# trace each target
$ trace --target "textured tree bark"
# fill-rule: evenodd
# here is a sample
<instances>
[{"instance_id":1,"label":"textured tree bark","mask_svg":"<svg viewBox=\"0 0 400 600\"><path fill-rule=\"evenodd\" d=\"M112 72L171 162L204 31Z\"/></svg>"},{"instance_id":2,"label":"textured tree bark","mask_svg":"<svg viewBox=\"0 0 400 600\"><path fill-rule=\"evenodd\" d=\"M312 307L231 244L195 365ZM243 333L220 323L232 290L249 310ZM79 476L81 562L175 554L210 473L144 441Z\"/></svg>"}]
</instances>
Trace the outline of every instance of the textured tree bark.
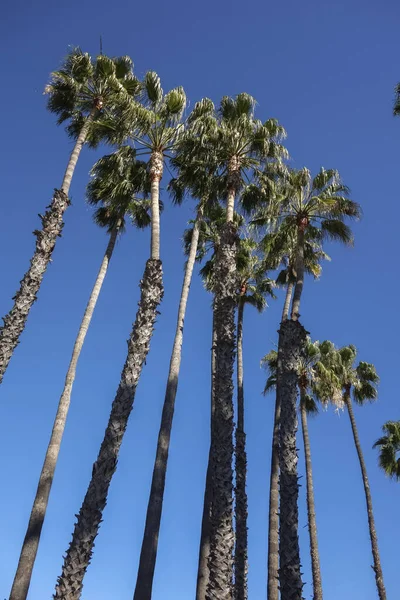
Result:
<instances>
[{"instance_id":1,"label":"textured tree bark","mask_svg":"<svg viewBox=\"0 0 400 600\"><path fill-rule=\"evenodd\" d=\"M297 467L298 459L296 443L297 421L297 398L298 368L300 360L305 358L306 331L298 321L287 320L281 323L279 334L277 374L277 397L281 408L279 461L280 465L280 507L279 530L279 546L280 562L279 575L281 600L302 600L302 580L298 531L298 476Z\"/></svg>"},{"instance_id":2,"label":"textured tree bark","mask_svg":"<svg viewBox=\"0 0 400 600\"><path fill-rule=\"evenodd\" d=\"M165 397L158 440L150 494L148 505L135 591L133 600L151 600L153 580L157 554L158 541L161 519L171 433L181 360L184 322L190 287L196 258L199 236L199 230L203 212L200 207L193 228L192 239L183 282L178 313L177 323L170 364Z\"/></svg>"},{"instance_id":3,"label":"textured tree bark","mask_svg":"<svg viewBox=\"0 0 400 600\"><path fill-rule=\"evenodd\" d=\"M345 392L344 399L348 412L351 424L355 444L360 465L366 501L369 530L374 565L373 566L378 594L380 600L386 600L386 592L384 584L383 574L380 559L376 529L372 503L372 499L368 476L360 442L351 400L349 392Z\"/></svg>"},{"instance_id":4,"label":"textured tree bark","mask_svg":"<svg viewBox=\"0 0 400 600\"><path fill-rule=\"evenodd\" d=\"M211 460L211 443L209 453L207 468L203 508L200 542L198 567L196 591L196 600L205 600L209 576L208 560L210 552L210 538L211 516L212 509L211 486L212 467ZM214 383L215 369L216 335L215 326L214 307L213 310L212 340L211 355L211 419L210 426L212 439L212 429L214 417Z\"/></svg>"},{"instance_id":5,"label":"textured tree bark","mask_svg":"<svg viewBox=\"0 0 400 600\"><path fill-rule=\"evenodd\" d=\"M13 306L9 312L3 319L4 324L0 329L0 385L13 353L19 342L19 338L23 331L31 308L36 299L45 272L51 259L52 254L56 244L57 238L61 236L63 225L63 216L70 203L68 195L72 178L80 153L85 142L90 124L96 112L95 108L88 118L76 141L69 160L60 190L55 189L51 203L43 216L39 215L42 225L42 229L33 232L37 239L34 253L30 262L30 266L20 283L20 287L13 298L14 302Z\"/></svg>"},{"instance_id":6,"label":"textured tree bark","mask_svg":"<svg viewBox=\"0 0 400 600\"><path fill-rule=\"evenodd\" d=\"M298 229L297 252L296 263L296 282L294 291L292 309L291 318L295 321L299 319L300 315L300 303L303 290L304 282L304 239L305 231L303 226L299 226Z\"/></svg>"},{"instance_id":7,"label":"textured tree bark","mask_svg":"<svg viewBox=\"0 0 400 600\"><path fill-rule=\"evenodd\" d=\"M294 284L292 283L288 283L286 291L285 301L284 304L282 316L282 321L283 321L287 320L289 316L290 306L293 290Z\"/></svg>"},{"instance_id":8,"label":"textured tree bark","mask_svg":"<svg viewBox=\"0 0 400 600\"><path fill-rule=\"evenodd\" d=\"M61 575L58 579L54 596L54 600L80 600L84 576L91 559L94 544L102 518L102 513L106 505L108 492L112 477L116 469L119 451L133 405L137 386L144 363L148 353L157 313L163 294L161 261L148 259L141 284L141 295L135 322L128 343L128 355L121 376L121 380L112 406L109 420L97 459L93 466L92 477L75 525L72 540L65 556Z\"/></svg>"},{"instance_id":9,"label":"textured tree bark","mask_svg":"<svg viewBox=\"0 0 400 600\"><path fill-rule=\"evenodd\" d=\"M269 506L268 550L268 570L267 593L267 600L279 600L279 438L280 416L280 405L278 395L276 395L272 442L270 481Z\"/></svg>"},{"instance_id":10,"label":"textured tree bark","mask_svg":"<svg viewBox=\"0 0 400 600\"><path fill-rule=\"evenodd\" d=\"M115 245L119 229L117 225L111 233L108 245L104 256L82 320L74 346L72 355L58 407L37 488L24 541L22 547L20 556L9 600L25 600L28 594L33 569L40 540L41 533L47 509L48 502L69 409L73 383L75 378L77 365L83 345L94 311L108 267Z\"/></svg>"},{"instance_id":11,"label":"textured tree bark","mask_svg":"<svg viewBox=\"0 0 400 600\"><path fill-rule=\"evenodd\" d=\"M312 468L311 452L308 429L307 414L304 398L305 391L301 389L300 396L300 407L305 459L306 478L307 486L307 505L308 521L310 544L310 549L312 569L313 587L313 600L323 600L322 582L319 555L315 505Z\"/></svg>"},{"instance_id":12,"label":"textured tree bark","mask_svg":"<svg viewBox=\"0 0 400 600\"><path fill-rule=\"evenodd\" d=\"M241 297L238 304L237 349L237 416L235 461L236 473L235 505L236 540L235 549L235 583L234 594L235 600L247 600L248 596L248 530L247 526L248 512L248 501L246 489L247 467L246 440L244 421L244 390L243 367L243 326L244 304L243 298Z\"/></svg>"},{"instance_id":13,"label":"textured tree bark","mask_svg":"<svg viewBox=\"0 0 400 600\"><path fill-rule=\"evenodd\" d=\"M152 216L151 229L151 258L157 261L160 257L160 216L159 203L160 199L159 194L159 188L163 173L163 165L164 159L161 152L153 152L150 159L151 196L151 212Z\"/></svg>"},{"instance_id":14,"label":"textured tree bark","mask_svg":"<svg viewBox=\"0 0 400 600\"><path fill-rule=\"evenodd\" d=\"M234 542L232 504L233 480L232 463L233 455L233 371L235 352L235 313L237 282L236 269L237 234L234 225L229 222L222 227L220 243L217 252L215 268L215 325L217 338L215 380L215 411L212 432L212 503L209 564L209 579L206 592L206 600L232 600L233 590L233 554Z\"/></svg>"}]
</instances>

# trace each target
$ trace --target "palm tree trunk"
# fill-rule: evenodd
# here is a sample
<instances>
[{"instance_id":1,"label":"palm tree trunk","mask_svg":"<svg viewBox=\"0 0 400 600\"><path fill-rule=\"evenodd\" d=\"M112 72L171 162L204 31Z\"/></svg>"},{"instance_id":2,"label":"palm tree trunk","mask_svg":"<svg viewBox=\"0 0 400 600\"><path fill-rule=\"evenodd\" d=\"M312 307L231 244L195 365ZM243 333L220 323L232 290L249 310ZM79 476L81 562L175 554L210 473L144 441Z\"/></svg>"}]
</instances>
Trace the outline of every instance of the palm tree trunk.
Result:
<instances>
[{"instance_id":1,"label":"palm tree trunk","mask_svg":"<svg viewBox=\"0 0 400 600\"><path fill-rule=\"evenodd\" d=\"M159 207L160 195L159 191L160 183L163 173L163 155L161 152L153 151L150 160L151 195L151 212L152 216L151 229L151 258L157 261L160 257L160 212Z\"/></svg>"},{"instance_id":2,"label":"palm tree trunk","mask_svg":"<svg viewBox=\"0 0 400 600\"><path fill-rule=\"evenodd\" d=\"M96 462L93 467L91 480L76 522L71 543L65 557L61 575L58 579L54 596L54 600L79 600L82 590L84 576L91 559L94 544L102 518L102 514L106 505L108 492L112 477L116 469L119 451L133 406L137 386L144 363L148 353L157 313L157 309L163 296L162 275L162 265L160 260L148 259L141 284L141 295L135 321L128 344L128 355L121 376L121 380L112 406L109 420Z\"/></svg>"},{"instance_id":3,"label":"palm tree trunk","mask_svg":"<svg viewBox=\"0 0 400 600\"><path fill-rule=\"evenodd\" d=\"M378 594L380 600L386 600L386 592L384 584L383 575L380 559L377 536L374 517L372 503L372 499L366 467L359 438L351 399L349 393L344 393L344 399L347 407L352 429L354 441L356 448L360 465L362 476L365 494L367 510L369 529L372 551L374 565L373 566Z\"/></svg>"},{"instance_id":4,"label":"palm tree trunk","mask_svg":"<svg viewBox=\"0 0 400 600\"><path fill-rule=\"evenodd\" d=\"M204 498L202 520L199 554L196 593L196 600L205 600L207 587L209 578L209 573L208 562L210 551L210 534L212 503L211 488L212 468L211 443L209 453L207 468ZM211 439L212 437L212 430L214 418L214 389L215 367L216 337L214 307L213 308L212 341L211 356Z\"/></svg>"},{"instance_id":5,"label":"palm tree trunk","mask_svg":"<svg viewBox=\"0 0 400 600\"><path fill-rule=\"evenodd\" d=\"M120 225L116 225L113 230L93 288L78 332L66 377L63 391L60 398L49 444L46 453L36 492L25 537L21 551L18 565L9 600L25 600L27 596L40 539L42 529L47 509L48 502L68 413L70 404L72 388L76 373L77 364L102 286L115 245Z\"/></svg>"},{"instance_id":6,"label":"palm tree trunk","mask_svg":"<svg viewBox=\"0 0 400 600\"><path fill-rule=\"evenodd\" d=\"M233 222L234 214L234 205L236 193L235 188L232 188L228 190L227 199L227 204L226 221L229 222Z\"/></svg>"},{"instance_id":7,"label":"palm tree trunk","mask_svg":"<svg viewBox=\"0 0 400 600\"><path fill-rule=\"evenodd\" d=\"M272 442L269 503L269 518L268 541L268 572L267 595L267 600L279 600L279 438L280 412L280 404L278 394L276 396Z\"/></svg>"},{"instance_id":8,"label":"palm tree trunk","mask_svg":"<svg viewBox=\"0 0 400 600\"><path fill-rule=\"evenodd\" d=\"M296 264L296 282L293 299L292 310L291 316L292 320L298 320L300 316L300 304L304 283L304 237L305 233L303 227L298 227L297 253Z\"/></svg>"},{"instance_id":9,"label":"palm tree trunk","mask_svg":"<svg viewBox=\"0 0 400 600\"><path fill-rule=\"evenodd\" d=\"M193 229L191 244L183 282L178 313L177 323L170 364L156 454L144 533L134 596L134 600L151 600L153 580L157 554L158 541L161 519L166 476L171 433L181 360L184 322L189 292L197 253L200 226L203 213L202 208L199 207Z\"/></svg>"},{"instance_id":10,"label":"palm tree trunk","mask_svg":"<svg viewBox=\"0 0 400 600\"><path fill-rule=\"evenodd\" d=\"M20 283L20 287L13 298L14 302L13 306L9 312L3 319L4 324L0 329L0 385L13 353L19 342L19 338L23 331L31 308L36 299L43 277L51 258L57 239L61 235L63 227L63 216L70 203L68 196L70 185L79 155L85 142L90 124L96 112L94 108L81 130L73 149L65 173L60 190L55 189L52 200L44 215L39 215L42 225L42 229L33 232L36 237L35 251L30 262L30 266Z\"/></svg>"},{"instance_id":11,"label":"palm tree trunk","mask_svg":"<svg viewBox=\"0 0 400 600\"><path fill-rule=\"evenodd\" d=\"M318 546L318 541L316 519L315 504L313 484L312 464L311 459L311 452L308 429L307 414L304 398L305 393L303 389L301 390L300 407L305 458L307 488L307 508L310 543L310 549L312 569L313 587L313 600L323 600L322 584Z\"/></svg>"},{"instance_id":12,"label":"palm tree trunk","mask_svg":"<svg viewBox=\"0 0 400 600\"><path fill-rule=\"evenodd\" d=\"M209 567L209 579L206 592L206 600L232 600L233 584L233 555L234 541L232 505L233 481L232 463L233 457L233 372L235 352L235 312L237 285L236 264L237 232L233 224L229 222L222 227L220 243L217 251L215 269L215 325L217 338L215 380L215 410L211 444L212 464L212 473L211 490L212 504Z\"/></svg>"},{"instance_id":13,"label":"palm tree trunk","mask_svg":"<svg viewBox=\"0 0 400 600\"><path fill-rule=\"evenodd\" d=\"M238 306L237 349L237 415L235 464L236 468L235 511L236 534L235 557L235 600L247 600L248 596L248 585L247 581L248 571L248 530L247 526L248 510L248 500L246 490L247 462L246 447L246 437L244 425L244 395L243 372L243 326L244 304L243 296L241 297Z\"/></svg>"},{"instance_id":14,"label":"palm tree trunk","mask_svg":"<svg viewBox=\"0 0 400 600\"><path fill-rule=\"evenodd\" d=\"M281 408L279 460L280 466L280 511L279 544L280 564L279 573L281 600L302 600L302 582L298 530L298 474L297 469L298 457L296 443L297 421L297 400L298 366L300 360L304 359L306 338L306 331L298 321L287 320L281 323L279 335L277 374L277 397Z\"/></svg>"},{"instance_id":15,"label":"palm tree trunk","mask_svg":"<svg viewBox=\"0 0 400 600\"><path fill-rule=\"evenodd\" d=\"M294 284L290 281L287 286L285 299L282 316L282 321L283 321L287 320L289 316L290 304L292 296Z\"/></svg>"}]
</instances>

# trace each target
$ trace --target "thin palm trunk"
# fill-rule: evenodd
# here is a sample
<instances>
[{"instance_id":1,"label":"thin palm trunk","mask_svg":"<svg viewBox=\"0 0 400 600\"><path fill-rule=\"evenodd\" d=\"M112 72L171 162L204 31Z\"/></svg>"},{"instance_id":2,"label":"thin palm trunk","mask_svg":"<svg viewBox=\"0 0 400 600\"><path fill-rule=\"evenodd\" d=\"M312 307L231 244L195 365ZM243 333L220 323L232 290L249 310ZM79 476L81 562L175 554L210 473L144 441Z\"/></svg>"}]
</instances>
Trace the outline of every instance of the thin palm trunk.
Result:
<instances>
[{"instance_id":1,"label":"thin palm trunk","mask_svg":"<svg viewBox=\"0 0 400 600\"><path fill-rule=\"evenodd\" d=\"M210 443L205 486L200 542L198 567L196 591L196 600L205 600L209 576L208 560L210 552L210 534L212 502L211 504L212 466L211 445ZM215 365L216 337L214 309L213 309L212 341L211 356L211 417L210 421L211 437L212 439L212 429L214 417L214 387Z\"/></svg>"},{"instance_id":2,"label":"thin palm trunk","mask_svg":"<svg viewBox=\"0 0 400 600\"><path fill-rule=\"evenodd\" d=\"M157 260L160 258L160 212L159 208L160 194L159 189L163 171L163 162L164 160L162 152L153 151L150 160L151 193L151 212L152 216L151 231L151 258Z\"/></svg>"},{"instance_id":3,"label":"thin palm trunk","mask_svg":"<svg viewBox=\"0 0 400 600\"><path fill-rule=\"evenodd\" d=\"M1 383L13 353L19 342L19 338L23 331L31 308L36 299L45 272L49 263L58 238L61 234L63 227L63 216L70 203L68 195L72 178L80 153L85 142L90 124L97 110L94 109L83 126L77 139L71 154L60 189L55 191L51 202L43 216L39 214L42 224L42 229L33 231L36 238L35 252L30 262L30 266L20 283L20 287L13 298L14 304L11 310L3 319L4 323L0 330L0 383Z\"/></svg>"},{"instance_id":4,"label":"thin palm trunk","mask_svg":"<svg viewBox=\"0 0 400 600\"><path fill-rule=\"evenodd\" d=\"M189 293L198 246L199 232L203 211L199 208L193 229L191 244L183 282L178 313L177 323L170 364L156 454L144 533L134 596L134 600L151 600L153 580L157 554L158 541L161 519L167 467L171 433L181 360L184 322Z\"/></svg>"},{"instance_id":5,"label":"thin palm trunk","mask_svg":"<svg viewBox=\"0 0 400 600\"><path fill-rule=\"evenodd\" d=\"M304 359L306 338L306 331L298 321L287 320L281 323L279 334L277 373L277 397L281 408L280 423L280 437L279 456L280 478L279 548L280 562L279 575L281 600L302 600L302 584L298 528L298 473L297 469L298 457L296 443L297 421L297 399L298 367L300 360Z\"/></svg>"},{"instance_id":6,"label":"thin palm trunk","mask_svg":"<svg viewBox=\"0 0 400 600\"><path fill-rule=\"evenodd\" d=\"M236 192L235 193L235 188L232 188L228 190L227 198L226 221L229 222L233 222L234 214L234 207Z\"/></svg>"},{"instance_id":7,"label":"thin palm trunk","mask_svg":"<svg viewBox=\"0 0 400 600\"><path fill-rule=\"evenodd\" d=\"M356 448L360 465L366 501L369 530L374 565L373 566L378 594L380 600L386 600L386 592L384 584L383 575L380 559L376 529L373 511L372 500L369 482L365 463L358 434L353 408L349 392L344 393L344 399L347 407L352 429L354 441Z\"/></svg>"},{"instance_id":8,"label":"thin palm trunk","mask_svg":"<svg viewBox=\"0 0 400 600\"><path fill-rule=\"evenodd\" d=\"M282 316L282 321L283 321L287 320L289 316L290 306L293 290L294 286L293 282L289 282L287 286L285 299L283 311Z\"/></svg>"},{"instance_id":9,"label":"thin palm trunk","mask_svg":"<svg viewBox=\"0 0 400 600\"><path fill-rule=\"evenodd\" d=\"M215 411L212 432L212 493L212 503L209 566L209 579L206 592L206 600L232 600L233 590L233 554L234 544L232 499L233 489L233 372L235 353L235 312L237 284L236 263L237 231L233 224L228 221L223 227L219 246L217 251L215 269L215 325L217 338L215 380Z\"/></svg>"},{"instance_id":10,"label":"thin palm trunk","mask_svg":"<svg viewBox=\"0 0 400 600\"><path fill-rule=\"evenodd\" d=\"M297 252L296 265L296 281L293 298L292 311L291 318L295 320L299 319L300 315L300 303L303 290L304 282L304 242L305 232L303 226L299 226L298 229Z\"/></svg>"},{"instance_id":11,"label":"thin palm trunk","mask_svg":"<svg viewBox=\"0 0 400 600\"><path fill-rule=\"evenodd\" d=\"M244 393L243 370L243 327L244 305L243 297L239 299L238 310L237 341L237 416L236 439L235 458L236 474L235 503L236 539L235 552L235 600L247 600L248 596L248 530L247 526L248 510L248 500L246 490L247 464L246 445L246 437L244 423Z\"/></svg>"},{"instance_id":12,"label":"thin palm trunk","mask_svg":"<svg viewBox=\"0 0 400 600\"><path fill-rule=\"evenodd\" d=\"M120 226L118 225L112 230L105 254L103 259L82 320L74 346L72 355L66 377L63 391L60 398L49 444L46 453L36 492L24 541L22 547L18 565L9 600L25 600L27 596L40 539L42 529L47 509L48 502L61 444L69 409L73 383L75 379L77 364L102 286L115 245Z\"/></svg>"},{"instance_id":13,"label":"thin palm trunk","mask_svg":"<svg viewBox=\"0 0 400 600\"><path fill-rule=\"evenodd\" d=\"M310 549L312 570L313 586L313 600L322 600L323 596L318 543L314 493L310 443L308 429L307 412L304 399L305 392L302 388L300 395L300 407L305 459L306 478L307 486L307 503L308 523L310 543Z\"/></svg>"}]
</instances>

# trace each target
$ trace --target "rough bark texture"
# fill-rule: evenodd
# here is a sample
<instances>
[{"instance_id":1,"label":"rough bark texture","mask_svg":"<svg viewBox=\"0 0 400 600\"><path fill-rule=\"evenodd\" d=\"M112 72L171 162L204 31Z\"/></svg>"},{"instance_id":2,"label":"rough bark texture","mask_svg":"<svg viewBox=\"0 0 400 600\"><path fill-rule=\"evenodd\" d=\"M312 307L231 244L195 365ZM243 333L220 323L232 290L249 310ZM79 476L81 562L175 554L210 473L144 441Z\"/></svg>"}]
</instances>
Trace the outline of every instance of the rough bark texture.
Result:
<instances>
[{"instance_id":1,"label":"rough bark texture","mask_svg":"<svg viewBox=\"0 0 400 600\"><path fill-rule=\"evenodd\" d=\"M93 288L77 335L62 394L60 398L49 444L46 453L23 545L9 600L25 600L28 594L29 587L40 539L41 532L45 517L50 493L70 404L72 388L76 373L77 364L107 270L114 248L119 228L115 227L110 236L109 242L98 274Z\"/></svg>"},{"instance_id":2,"label":"rough bark texture","mask_svg":"<svg viewBox=\"0 0 400 600\"><path fill-rule=\"evenodd\" d=\"M277 394L281 408L280 429L280 447L279 451L280 465L280 517L279 538L280 562L279 575L281 600L302 600L302 580L298 533L298 474L297 469L298 457L296 443L297 421L297 391L299 362L305 356L306 331L299 322L288 320L280 324L279 336L277 375Z\"/></svg>"},{"instance_id":3,"label":"rough bark texture","mask_svg":"<svg viewBox=\"0 0 400 600\"><path fill-rule=\"evenodd\" d=\"M383 575L380 559L376 529L373 511L372 500L369 482L365 463L360 442L351 400L349 393L345 393L344 398L350 419L354 440L359 460L362 476L365 494L367 510L369 529L372 551L374 565L373 566L378 594L380 600L386 600L386 592L384 584Z\"/></svg>"},{"instance_id":4,"label":"rough bark texture","mask_svg":"<svg viewBox=\"0 0 400 600\"><path fill-rule=\"evenodd\" d=\"M235 513L236 533L235 556L235 566L234 570L235 578L234 594L235 600L247 600L248 596L248 530L247 526L248 512L248 501L246 489L247 467L246 440L244 421L244 390L243 367L243 325L244 303L241 297L238 307L237 348L237 423L235 439L236 443L235 454L236 487L235 490Z\"/></svg>"},{"instance_id":5,"label":"rough bark texture","mask_svg":"<svg viewBox=\"0 0 400 600\"><path fill-rule=\"evenodd\" d=\"M202 210L199 209L193 229L191 244L182 287L175 335L171 357L160 429L158 439L157 448L147 512L135 591L133 600L151 600L153 580L157 554L158 541L161 519L169 450L171 433L181 360L184 322L189 293L197 251L199 236L199 229L202 217Z\"/></svg>"},{"instance_id":6,"label":"rough bark texture","mask_svg":"<svg viewBox=\"0 0 400 600\"><path fill-rule=\"evenodd\" d=\"M206 592L206 600L233 600L233 556L234 542L232 505L233 481L232 463L233 459L233 372L235 353L235 312L237 283L236 268L237 234L233 223L226 223L223 227L219 246L217 250L215 269L215 325L217 338L215 376L215 411L212 432L212 504L209 567L209 580Z\"/></svg>"},{"instance_id":7,"label":"rough bark texture","mask_svg":"<svg viewBox=\"0 0 400 600\"><path fill-rule=\"evenodd\" d=\"M33 231L36 238L36 245L34 254L30 262L30 267L20 282L20 287L13 299L14 304L11 310L3 319L4 323L0 330L0 385L2 381L12 355L19 342L19 338L23 331L31 308L36 299L43 277L51 258L57 239L61 234L63 227L63 215L70 203L68 196L70 185L80 152L85 142L90 124L96 111L94 109L82 128L69 159L60 190L55 190L51 203L43 216L39 214L42 224L42 229Z\"/></svg>"},{"instance_id":8,"label":"rough bark texture","mask_svg":"<svg viewBox=\"0 0 400 600\"><path fill-rule=\"evenodd\" d=\"M304 401L304 391L301 391L300 407L305 459L306 478L307 486L307 503L308 523L310 543L310 549L312 570L313 588L313 600L323 600L322 582L319 556L316 517L312 469L311 452L308 429L307 413Z\"/></svg>"},{"instance_id":9,"label":"rough bark texture","mask_svg":"<svg viewBox=\"0 0 400 600\"><path fill-rule=\"evenodd\" d=\"M212 468L211 443L210 445L205 486L202 520L200 542L198 567L196 591L196 600L205 600L207 587L209 578L209 573L208 562L210 551L210 533L212 505L211 501L212 497L212 492L211 488L212 482ZM212 340L211 355L211 422L210 420L211 438L214 418L214 391L215 359L216 346L217 342L215 326L214 309L213 312Z\"/></svg>"},{"instance_id":10,"label":"rough bark texture","mask_svg":"<svg viewBox=\"0 0 400 600\"><path fill-rule=\"evenodd\" d=\"M159 188L163 173L163 156L161 152L153 152L150 159L151 196L151 212L152 216L151 229L151 258L157 260L160 258L160 222L159 199Z\"/></svg>"},{"instance_id":11,"label":"rough bark texture","mask_svg":"<svg viewBox=\"0 0 400 600\"><path fill-rule=\"evenodd\" d=\"M294 285L293 283L288 283L286 293L284 305L282 315L282 321L283 321L287 320L289 316L290 306L293 291Z\"/></svg>"},{"instance_id":12,"label":"rough bark texture","mask_svg":"<svg viewBox=\"0 0 400 600\"><path fill-rule=\"evenodd\" d=\"M93 466L92 477L75 525L73 537L65 557L61 575L58 580L54 596L54 600L78 600L81 596L84 576L91 559L95 540L102 518L102 513L106 505L108 492L112 477L116 469L119 451L133 405L137 386L144 362L148 353L157 313L157 308L161 301L163 293L162 278L162 266L160 261L149 259L141 283L141 296L135 322L128 344L128 355L121 376L121 380L112 406L109 420L97 459Z\"/></svg>"},{"instance_id":13,"label":"rough bark texture","mask_svg":"<svg viewBox=\"0 0 400 600\"><path fill-rule=\"evenodd\" d=\"M279 440L280 418L280 404L278 395L276 395L274 418L272 443L269 502L269 518L268 541L268 571L267 594L267 600L279 600Z\"/></svg>"},{"instance_id":14,"label":"rough bark texture","mask_svg":"<svg viewBox=\"0 0 400 600\"><path fill-rule=\"evenodd\" d=\"M305 235L303 226L299 226L298 229L297 252L296 263L296 282L293 297L292 311L291 318L294 320L298 320L300 317L300 303L303 290L304 282L304 235Z\"/></svg>"}]
</instances>

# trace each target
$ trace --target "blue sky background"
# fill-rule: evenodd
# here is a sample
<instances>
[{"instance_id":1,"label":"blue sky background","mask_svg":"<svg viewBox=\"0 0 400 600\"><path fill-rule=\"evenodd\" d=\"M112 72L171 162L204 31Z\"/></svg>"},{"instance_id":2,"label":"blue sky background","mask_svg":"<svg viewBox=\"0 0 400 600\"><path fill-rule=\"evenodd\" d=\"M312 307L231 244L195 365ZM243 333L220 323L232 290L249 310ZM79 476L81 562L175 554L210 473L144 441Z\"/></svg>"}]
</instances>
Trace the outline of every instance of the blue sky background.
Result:
<instances>
[{"instance_id":1,"label":"blue sky background","mask_svg":"<svg viewBox=\"0 0 400 600\"><path fill-rule=\"evenodd\" d=\"M205 0L198 4L180 1L144 3L71 0L67 3L12 1L3 6L0 41L2 59L2 190L0 252L2 260L0 314L6 313L34 248L33 232L54 188L60 185L71 143L46 110L42 90L71 43L95 54L101 32L105 54L130 54L140 77L150 68L159 72L165 89L183 84L191 104L206 95L215 100L244 91L257 98L259 118L277 117L288 130L287 144L295 166L337 168L364 210L364 220L355 227L355 248L329 247L332 258L319 282L306 281L302 311L303 323L315 339L357 344L361 359L374 362L381 377L379 403L355 411L370 477L382 561L389 600L398 597L399 486L385 479L377 466L377 456L371 447L386 419L400 419L398 392L398 256L400 125L392 116L393 87L399 79L399 4L393 0L380 3L352 0L323 3L316 0L249 3ZM74 338L106 244L106 235L94 226L84 196L89 170L100 153L83 151L71 189L73 205L66 213L66 224L24 334L0 390L0 466L3 484L0 506L0 599L8 595ZM129 230L117 246L79 366L69 418L29 596L30 600L50 599L103 434L125 356L126 344L139 297L138 284L148 251L149 233ZM143 372L92 563L85 578L84 600L132 599L183 269L181 235L194 207L189 203L179 209L171 206L164 191L165 208L162 220L162 253L165 275L165 295L147 364ZM194 597L204 482L209 440L209 399L210 299L197 277L191 289L153 596L153 600L187 600ZM375 590L361 478L347 415L327 412L310 422L320 547L325 600L375 600ZM273 401L260 395L265 381L258 361L276 342L282 295L261 317L249 308L245 316L245 390L247 407L249 520L250 600L266 597L267 510ZM306 598L311 598L311 577L306 524L305 481L301 490L300 527ZM302 452L298 468L304 473Z\"/></svg>"}]
</instances>

